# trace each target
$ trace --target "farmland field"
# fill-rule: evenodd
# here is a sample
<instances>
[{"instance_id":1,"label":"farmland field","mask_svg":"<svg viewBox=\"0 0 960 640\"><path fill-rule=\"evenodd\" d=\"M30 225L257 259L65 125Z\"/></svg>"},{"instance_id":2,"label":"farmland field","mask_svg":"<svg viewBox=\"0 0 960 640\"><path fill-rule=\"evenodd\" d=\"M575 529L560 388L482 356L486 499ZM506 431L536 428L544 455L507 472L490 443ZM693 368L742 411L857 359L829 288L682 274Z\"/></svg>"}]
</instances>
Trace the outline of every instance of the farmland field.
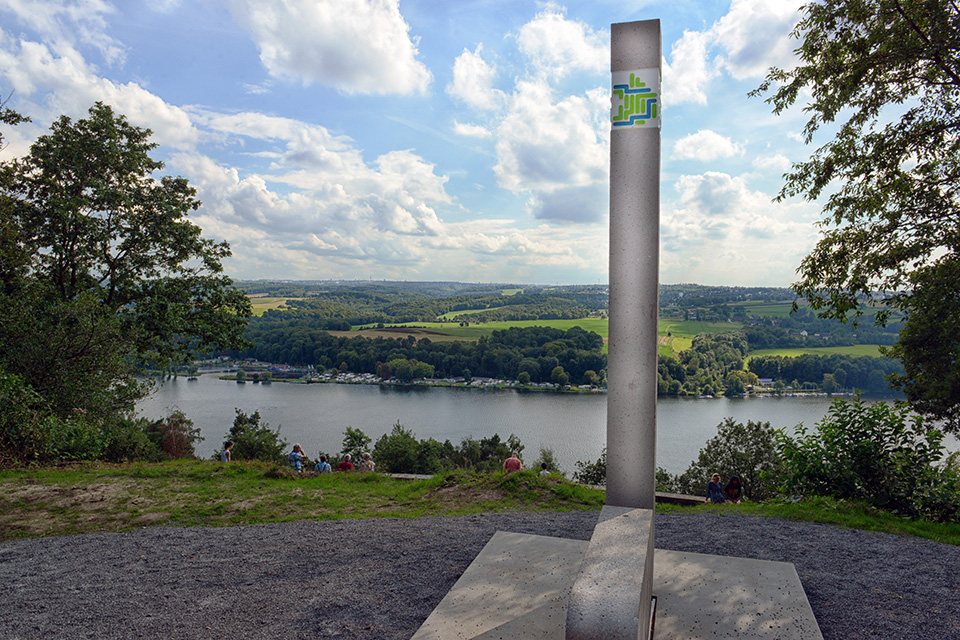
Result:
<instances>
[{"instance_id":1,"label":"farmland field","mask_svg":"<svg viewBox=\"0 0 960 640\"><path fill-rule=\"evenodd\" d=\"M289 300L298 300L303 298L280 297L258 296L249 296L252 307L253 315L258 317L263 315L267 310L274 309L281 309L285 308L285 302Z\"/></svg>"},{"instance_id":2,"label":"farmland field","mask_svg":"<svg viewBox=\"0 0 960 640\"><path fill-rule=\"evenodd\" d=\"M823 355L842 354L840 355L881 357L879 345L851 345L849 346L819 347L785 348L773 349L762 349L751 351L748 357L767 355L789 357L795 357L804 354Z\"/></svg>"}]
</instances>

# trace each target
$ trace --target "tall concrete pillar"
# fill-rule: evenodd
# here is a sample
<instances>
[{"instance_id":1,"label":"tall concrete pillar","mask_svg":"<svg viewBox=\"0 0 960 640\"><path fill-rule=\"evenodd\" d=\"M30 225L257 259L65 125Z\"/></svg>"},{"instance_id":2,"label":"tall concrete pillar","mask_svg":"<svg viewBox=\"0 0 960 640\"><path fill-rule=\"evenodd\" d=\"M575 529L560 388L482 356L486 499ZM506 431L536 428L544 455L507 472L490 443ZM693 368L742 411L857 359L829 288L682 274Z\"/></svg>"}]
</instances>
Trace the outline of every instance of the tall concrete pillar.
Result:
<instances>
[{"instance_id":1,"label":"tall concrete pillar","mask_svg":"<svg viewBox=\"0 0 960 640\"><path fill-rule=\"evenodd\" d=\"M659 20L612 24L611 39L612 105L611 119L610 194L609 337L608 341L607 456L606 502L613 506L654 509L655 503L659 226L661 29Z\"/></svg>"}]
</instances>

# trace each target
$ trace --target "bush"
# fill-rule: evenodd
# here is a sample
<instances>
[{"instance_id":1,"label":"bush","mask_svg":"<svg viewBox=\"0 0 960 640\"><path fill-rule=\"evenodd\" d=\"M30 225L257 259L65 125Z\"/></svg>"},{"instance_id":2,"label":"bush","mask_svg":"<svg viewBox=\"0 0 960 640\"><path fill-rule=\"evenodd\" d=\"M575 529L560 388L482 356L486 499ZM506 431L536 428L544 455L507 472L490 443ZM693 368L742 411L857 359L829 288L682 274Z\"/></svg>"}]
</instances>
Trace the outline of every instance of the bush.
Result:
<instances>
[{"instance_id":1,"label":"bush","mask_svg":"<svg viewBox=\"0 0 960 640\"><path fill-rule=\"evenodd\" d=\"M573 476L574 481L581 484L585 484L605 486L606 476L606 463L607 451L605 446L599 458L593 462L576 461L577 470Z\"/></svg>"},{"instance_id":2,"label":"bush","mask_svg":"<svg viewBox=\"0 0 960 640\"><path fill-rule=\"evenodd\" d=\"M138 418L120 417L105 424L103 430L106 440L106 445L100 459L110 462L138 461L157 462L163 459L163 451L151 441L146 432L150 423L146 419Z\"/></svg>"},{"instance_id":3,"label":"bush","mask_svg":"<svg viewBox=\"0 0 960 640\"><path fill-rule=\"evenodd\" d=\"M169 459L195 458L195 444L203 439L200 435L200 429L195 427L182 411L176 410L166 418L147 424L145 430L150 441Z\"/></svg>"},{"instance_id":4,"label":"bush","mask_svg":"<svg viewBox=\"0 0 960 640\"><path fill-rule=\"evenodd\" d=\"M940 520L956 520L960 504L960 476L951 458L939 466L943 452L943 433L927 426L921 416L912 415L906 404L891 405L881 402L866 405L858 398L853 401L838 400L832 403L827 415L811 434L801 427L795 439L781 434L780 445L788 473L784 486L787 490L841 498L861 499L879 508L912 517L920 516Z\"/></svg>"},{"instance_id":5,"label":"bush","mask_svg":"<svg viewBox=\"0 0 960 640\"><path fill-rule=\"evenodd\" d=\"M727 417L718 427L718 435L707 442L695 461L681 474L674 479L674 491L692 495L704 495L711 476L715 473L719 473L724 483L733 475L739 476L743 487L743 497L755 500L762 500L776 495L784 474L784 464L777 447L777 431L772 428L769 422L749 422L745 425Z\"/></svg>"},{"instance_id":6,"label":"bush","mask_svg":"<svg viewBox=\"0 0 960 640\"><path fill-rule=\"evenodd\" d=\"M432 438L418 441L412 431L404 428L399 421L394 426L390 434L385 434L378 439L374 448L373 457L378 466L378 470L391 473L404 473L433 474L443 470L444 446Z\"/></svg>"},{"instance_id":7,"label":"bush","mask_svg":"<svg viewBox=\"0 0 960 640\"><path fill-rule=\"evenodd\" d=\"M497 433L490 437L477 440L468 437L462 441L459 447L455 449L448 443L444 443L444 447L449 453L454 465L459 468L480 472L501 470L504 460L514 453L522 460L522 452L525 447L515 435L511 434L506 441L502 441Z\"/></svg>"},{"instance_id":8,"label":"bush","mask_svg":"<svg viewBox=\"0 0 960 640\"><path fill-rule=\"evenodd\" d=\"M225 439L233 440L235 444L231 453L231 458L239 460L257 460L284 465L287 461L285 453L288 443L280 437L280 428L273 432L266 423L260 424L261 417L258 410L248 416L237 408L234 423ZM219 451L216 456L219 460Z\"/></svg>"}]
</instances>

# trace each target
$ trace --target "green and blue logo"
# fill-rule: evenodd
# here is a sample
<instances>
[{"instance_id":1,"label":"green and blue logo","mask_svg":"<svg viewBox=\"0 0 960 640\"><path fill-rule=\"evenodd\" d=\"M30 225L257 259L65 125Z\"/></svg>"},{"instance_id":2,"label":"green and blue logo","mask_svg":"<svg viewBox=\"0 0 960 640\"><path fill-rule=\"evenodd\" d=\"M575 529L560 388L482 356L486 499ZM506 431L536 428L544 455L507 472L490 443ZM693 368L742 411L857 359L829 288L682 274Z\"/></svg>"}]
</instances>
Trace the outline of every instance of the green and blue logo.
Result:
<instances>
[{"instance_id":1,"label":"green and blue logo","mask_svg":"<svg viewBox=\"0 0 960 640\"><path fill-rule=\"evenodd\" d=\"M613 130L638 126L660 126L659 112L660 108L660 78L658 69L643 69L641 70L612 72L613 82L611 118Z\"/></svg>"}]
</instances>

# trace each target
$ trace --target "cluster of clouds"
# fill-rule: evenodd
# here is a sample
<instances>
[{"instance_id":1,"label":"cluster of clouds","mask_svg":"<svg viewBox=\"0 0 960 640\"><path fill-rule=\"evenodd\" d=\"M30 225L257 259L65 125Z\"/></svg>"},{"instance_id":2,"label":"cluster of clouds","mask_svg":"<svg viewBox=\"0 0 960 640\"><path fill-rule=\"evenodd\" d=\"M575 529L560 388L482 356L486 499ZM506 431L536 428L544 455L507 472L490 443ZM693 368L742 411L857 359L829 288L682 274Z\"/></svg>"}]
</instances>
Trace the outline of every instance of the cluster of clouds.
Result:
<instances>
[{"instance_id":1,"label":"cluster of clouds","mask_svg":"<svg viewBox=\"0 0 960 640\"><path fill-rule=\"evenodd\" d=\"M237 259L232 271L240 277L456 279L545 282L599 281L606 271L607 168L609 141L609 33L570 16L563 7L549 2L498 42L472 42L443 69L427 67L419 38L401 12L398 0L230 0L225 8L256 51L270 82L329 87L345 98L390 95L453 103L456 115L445 125L454 137L489 149L495 185L520 201L519 216L467 210L437 163L412 150L396 149L368 159L356 141L319 124L268 113L172 103L150 90L148 82L115 80L133 43L116 41L107 26L120 8L106 0L3 0L0 14L15 18L23 33L0 26L0 89L15 91L16 107L36 121L4 135L10 154L24 153L30 140L61 112L79 118L95 100L109 103L139 126L149 127L165 151L168 169L189 178L204 203L197 220L208 236L229 239ZM764 277L783 285L814 237L809 206L773 204L769 192L750 189L751 175L729 175L714 169L672 175L674 193L664 193L662 281L720 282L718 257L753 273L727 283L758 283ZM768 67L792 64L790 32L798 17L799 1L733 0L727 15L700 31L684 31L664 61L664 93L670 96L667 108L684 104L707 105L717 79L761 78ZM741 159L750 152L749 142L702 127L665 147L665 167ZM755 154L751 167L758 173L782 172L790 163L782 153ZM778 267L756 249L758 241L785 241L791 246L777 248ZM180 0L151 0L150 9L164 14L183 10Z\"/></svg>"}]
</instances>

